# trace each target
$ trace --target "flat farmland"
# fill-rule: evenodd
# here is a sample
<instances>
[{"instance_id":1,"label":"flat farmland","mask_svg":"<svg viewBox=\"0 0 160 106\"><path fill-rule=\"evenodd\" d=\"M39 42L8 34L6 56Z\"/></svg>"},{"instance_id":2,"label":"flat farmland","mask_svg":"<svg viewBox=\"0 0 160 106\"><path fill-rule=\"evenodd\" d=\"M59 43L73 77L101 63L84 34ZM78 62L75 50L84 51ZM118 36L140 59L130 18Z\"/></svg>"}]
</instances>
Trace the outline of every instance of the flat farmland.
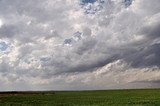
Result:
<instances>
[{"instance_id":1,"label":"flat farmland","mask_svg":"<svg viewBox=\"0 0 160 106\"><path fill-rule=\"evenodd\" d=\"M107 90L87 91L53 91L29 92L30 91L22 92L1 92L0 95L0 106L160 106L160 89L134 89L130 90Z\"/></svg>"}]
</instances>

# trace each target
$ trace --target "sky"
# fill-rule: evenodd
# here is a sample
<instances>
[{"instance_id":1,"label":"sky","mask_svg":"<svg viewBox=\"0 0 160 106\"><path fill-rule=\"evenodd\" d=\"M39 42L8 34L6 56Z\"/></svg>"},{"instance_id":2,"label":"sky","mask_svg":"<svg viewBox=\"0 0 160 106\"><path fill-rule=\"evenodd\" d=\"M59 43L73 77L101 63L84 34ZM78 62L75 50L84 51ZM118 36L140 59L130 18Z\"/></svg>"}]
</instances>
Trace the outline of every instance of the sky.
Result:
<instances>
[{"instance_id":1,"label":"sky","mask_svg":"<svg viewBox=\"0 0 160 106\"><path fill-rule=\"evenodd\" d=\"M118 89L141 88L155 88L160 87L160 4L160 0L0 0L0 91L15 90L84 90L107 89Z\"/></svg>"}]
</instances>

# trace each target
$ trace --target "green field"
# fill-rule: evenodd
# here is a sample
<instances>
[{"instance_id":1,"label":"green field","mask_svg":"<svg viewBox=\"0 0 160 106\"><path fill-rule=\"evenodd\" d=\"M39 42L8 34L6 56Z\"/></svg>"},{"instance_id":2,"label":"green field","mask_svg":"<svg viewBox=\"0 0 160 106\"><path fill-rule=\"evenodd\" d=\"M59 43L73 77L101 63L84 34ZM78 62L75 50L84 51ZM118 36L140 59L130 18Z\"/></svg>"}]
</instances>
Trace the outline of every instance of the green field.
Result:
<instances>
[{"instance_id":1,"label":"green field","mask_svg":"<svg viewBox=\"0 0 160 106\"><path fill-rule=\"evenodd\" d=\"M0 94L0 106L126 106L130 105L143 106L160 106L160 89L145 89L141 90L113 90L93 91L75 91L53 92L28 92L12 93Z\"/></svg>"}]
</instances>

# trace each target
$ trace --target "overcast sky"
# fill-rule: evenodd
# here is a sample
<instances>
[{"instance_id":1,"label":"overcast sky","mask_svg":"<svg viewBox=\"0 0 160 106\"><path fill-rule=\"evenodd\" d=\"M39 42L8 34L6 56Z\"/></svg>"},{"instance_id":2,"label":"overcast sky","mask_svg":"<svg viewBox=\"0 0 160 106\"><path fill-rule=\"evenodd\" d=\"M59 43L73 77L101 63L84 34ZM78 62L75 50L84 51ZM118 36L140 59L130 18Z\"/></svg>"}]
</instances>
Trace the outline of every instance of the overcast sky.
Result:
<instances>
[{"instance_id":1,"label":"overcast sky","mask_svg":"<svg viewBox=\"0 0 160 106\"><path fill-rule=\"evenodd\" d=\"M130 88L160 87L160 0L83 0L0 0L0 90L71 90L94 89L107 89Z\"/></svg>"}]
</instances>

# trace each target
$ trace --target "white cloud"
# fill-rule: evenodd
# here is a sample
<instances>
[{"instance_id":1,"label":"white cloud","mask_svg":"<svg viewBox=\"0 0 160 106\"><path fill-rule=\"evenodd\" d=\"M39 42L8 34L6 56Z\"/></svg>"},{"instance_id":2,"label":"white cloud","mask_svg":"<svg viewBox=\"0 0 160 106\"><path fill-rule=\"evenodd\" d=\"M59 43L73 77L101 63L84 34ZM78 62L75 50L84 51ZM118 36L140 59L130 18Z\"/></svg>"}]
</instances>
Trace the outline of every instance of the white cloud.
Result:
<instances>
[{"instance_id":1,"label":"white cloud","mask_svg":"<svg viewBox=\"0 0 160 106\"><path fill-rule=\"evenodd\" d=\"M0 29L2 27L3 23L1 19L0 20Z\"/></svg>"}]
</instances>

